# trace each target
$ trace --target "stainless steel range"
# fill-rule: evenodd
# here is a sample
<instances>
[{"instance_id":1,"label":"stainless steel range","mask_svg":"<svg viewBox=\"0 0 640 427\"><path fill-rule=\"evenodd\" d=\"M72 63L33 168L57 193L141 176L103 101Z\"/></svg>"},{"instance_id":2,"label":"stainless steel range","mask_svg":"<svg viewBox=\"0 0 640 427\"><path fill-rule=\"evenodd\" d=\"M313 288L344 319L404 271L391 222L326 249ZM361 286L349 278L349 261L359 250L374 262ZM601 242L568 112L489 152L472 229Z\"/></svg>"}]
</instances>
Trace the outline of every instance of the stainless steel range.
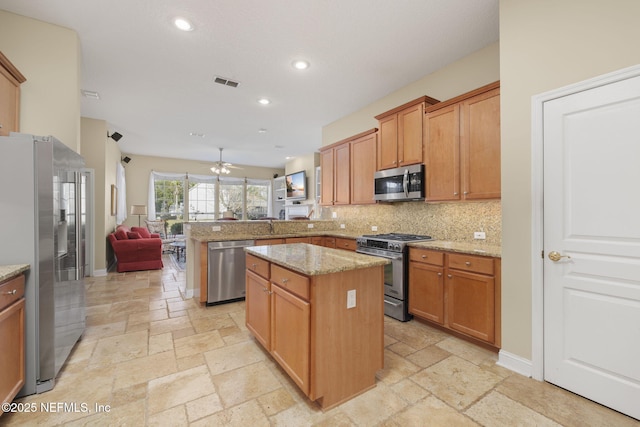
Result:
<instances>
[{"instance_id":1,"label":"stainless steel range","mask_svg":"<svg viewBox=\"0 0 640 427\"><path fill-rule=\"evenodd\" d=\"M356 252L370 255L383 257L391 260L391 264L385 266L384 286L385 290L384 301L384 314L404 322L411 319L408 310L408 243L433 240L431 236L410 234L390 233L388 234L364 235L356 239L357 247Z\"/></svg>"}]
</instances>

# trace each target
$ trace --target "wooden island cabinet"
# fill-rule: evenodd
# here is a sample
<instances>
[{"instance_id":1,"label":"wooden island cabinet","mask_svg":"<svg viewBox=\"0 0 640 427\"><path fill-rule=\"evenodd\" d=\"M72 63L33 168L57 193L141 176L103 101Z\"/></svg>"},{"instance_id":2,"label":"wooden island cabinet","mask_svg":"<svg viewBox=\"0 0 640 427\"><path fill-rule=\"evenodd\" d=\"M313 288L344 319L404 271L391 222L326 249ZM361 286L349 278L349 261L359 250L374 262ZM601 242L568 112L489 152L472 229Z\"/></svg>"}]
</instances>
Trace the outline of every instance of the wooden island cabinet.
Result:
<instances>
[{"instance_id":1,"label":"wooden island cabinet","mask_svg":"<svg viewBox=\"0 0 640 427\"><path fill-rule=\"evenodd\" d=\"M324 409L329 409L375 386L375 373L383 367L384 337L383 280L385 259L308 244L286 244L246 248L246 326L259 343L265 348L310 400L315 401Z\"/></svg>"},{"instance_id":2,"label":"wooden island cabinet","mask_svg":"<svg viewBox=\"0 0 640 427\"><path fill-rule=\"evenodd\" d=\"M500 335L501 301L500 258L442 251L411 247L409 251L409 312L418 318L429 321L462 335L489 345L493 348L500 348L501 342Z\"/></svg>"}]
</instances>

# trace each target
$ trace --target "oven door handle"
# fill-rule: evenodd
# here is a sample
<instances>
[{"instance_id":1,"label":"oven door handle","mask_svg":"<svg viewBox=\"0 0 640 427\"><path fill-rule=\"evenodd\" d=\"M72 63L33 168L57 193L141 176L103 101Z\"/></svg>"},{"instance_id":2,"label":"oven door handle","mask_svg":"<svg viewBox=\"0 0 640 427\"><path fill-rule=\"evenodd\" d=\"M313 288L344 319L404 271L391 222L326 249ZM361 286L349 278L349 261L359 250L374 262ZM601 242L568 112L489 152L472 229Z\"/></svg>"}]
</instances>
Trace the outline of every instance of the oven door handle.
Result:
<instances>
[{"instance_id":1,"label":"oven door handle","mask_svg":"<svg viewBox=\"0 0 640 427\"><path fill-rule=\"evenodd\" d=\"M401 260L403 259L403 255L401 254L394 256L384 255L371 253L367 252L359 251L358 250L355 252L366 255L379 257L392 260Z\"/></svg>"},{"instance_id":2,"label":"oven door handle","mask_svg":"<svg viewBox=\"0 0 640 427\"><path fill-rule=\"evenodd\" d=\"M409 196L408 185L409 177L409 173L408 169L405 169L403 179L403 188L405 196L406 197L408 198Z\"/></svg>"}]
</instances>

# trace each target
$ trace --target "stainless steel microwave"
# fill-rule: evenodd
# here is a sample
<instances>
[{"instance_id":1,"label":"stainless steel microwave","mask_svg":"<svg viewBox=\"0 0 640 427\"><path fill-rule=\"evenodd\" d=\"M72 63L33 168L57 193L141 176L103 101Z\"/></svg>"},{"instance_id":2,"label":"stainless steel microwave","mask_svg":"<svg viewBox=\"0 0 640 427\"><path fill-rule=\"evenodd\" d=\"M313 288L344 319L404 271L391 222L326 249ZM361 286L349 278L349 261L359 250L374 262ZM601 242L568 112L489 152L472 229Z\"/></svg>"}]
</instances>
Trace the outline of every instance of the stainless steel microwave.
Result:
<instances>
[{"instance_id":1,"label":"stainless steel microwave","mask_svg":"<svg viewBox=\"0 0 640 427\"><path fill-rule=\"evenodd\" d=\"M401 201L424 200L424 178L425 176L423 163L404 167L384 170L375 172L374 177L374 199L380 201L398 202Z\"/></svg>"}]
</instances>

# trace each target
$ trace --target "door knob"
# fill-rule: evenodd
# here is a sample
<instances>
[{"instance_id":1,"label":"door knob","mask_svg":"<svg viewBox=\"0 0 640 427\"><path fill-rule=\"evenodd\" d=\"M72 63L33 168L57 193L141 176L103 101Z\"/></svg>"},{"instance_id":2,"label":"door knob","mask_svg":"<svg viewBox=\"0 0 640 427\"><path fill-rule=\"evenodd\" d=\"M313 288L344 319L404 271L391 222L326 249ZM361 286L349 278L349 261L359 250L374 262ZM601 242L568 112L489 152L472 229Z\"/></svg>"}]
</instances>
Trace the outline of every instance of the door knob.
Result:
<instances>
[{"instance_id":1,"label":"door knob","mask_svg":"<svg viewBox=\"0 0 640 427\"><path fill-rule=\"evenodd\" d=\"M549 259L555 262L559 261L562 258L566 258L570 259L571 257L567 255L562 255L558 252L557 251L553 251L548 254Z\"/></svg>"}]
</instances>

